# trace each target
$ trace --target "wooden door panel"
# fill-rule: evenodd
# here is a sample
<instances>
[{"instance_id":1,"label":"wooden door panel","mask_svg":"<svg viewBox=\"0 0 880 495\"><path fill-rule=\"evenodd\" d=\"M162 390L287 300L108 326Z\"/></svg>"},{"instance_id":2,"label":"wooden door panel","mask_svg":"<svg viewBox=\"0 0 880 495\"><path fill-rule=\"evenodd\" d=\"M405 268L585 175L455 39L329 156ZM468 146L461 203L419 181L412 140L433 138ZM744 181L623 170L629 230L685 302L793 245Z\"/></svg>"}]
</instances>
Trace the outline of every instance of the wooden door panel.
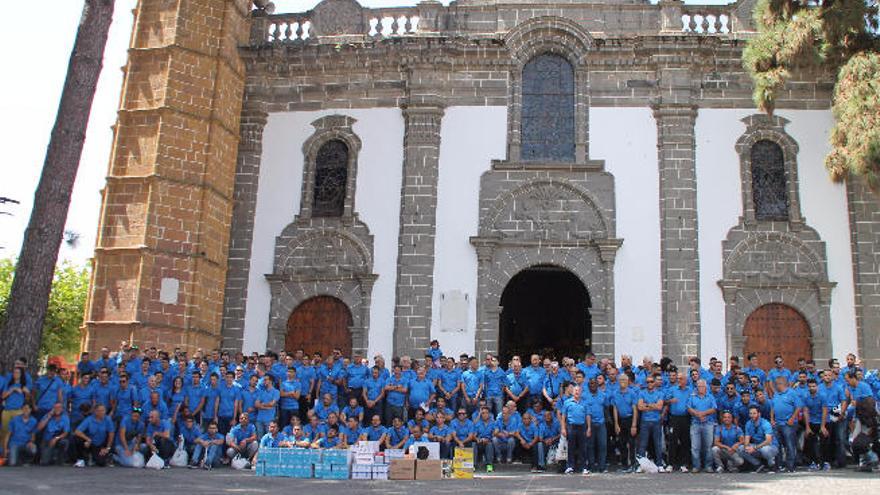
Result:
<instances>
[{"instance_id":1,"label":"wooden door panel","mask_svg":"<svg viewBox=\"0 0 880 495\"><path fill-rule=\"evenodd\" d=\"M328 296L318 296L302 303L292 313L288 321L288 330L286 338L286 350L291 352L301 347L308 353L321 352L325 357L335 348L341 349L344 355L350 356L352 347L350 328L352 321L349 309L341 300Z\"/></svg>"},{"instance_id":2,"label":"wooden door panel","mask_svg":"<svg viewBox=\"0 0 880 495\"><path fill-rule=\"evenodd\" d=\"M808 323L795 309L783 304L767 304L757 309L747 318L743 331L745 339L744 351L746 355L753 353L757 354L760 367L764 369L769 369L775 366L773 360L776 354L782 355L786 367L791 368L795 366L797 359L802 358L811 359L812 355L811 333Z\"/></svg>"}]
</instances>

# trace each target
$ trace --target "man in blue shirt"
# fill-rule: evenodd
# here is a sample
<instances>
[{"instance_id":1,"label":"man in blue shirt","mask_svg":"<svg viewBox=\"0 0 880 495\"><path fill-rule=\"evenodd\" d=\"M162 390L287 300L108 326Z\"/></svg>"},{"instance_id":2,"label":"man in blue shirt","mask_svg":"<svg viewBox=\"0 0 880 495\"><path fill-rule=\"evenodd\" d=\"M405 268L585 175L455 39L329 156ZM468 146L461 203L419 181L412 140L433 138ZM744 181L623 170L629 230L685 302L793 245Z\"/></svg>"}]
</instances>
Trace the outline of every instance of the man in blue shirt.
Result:
<instances>
[{"instance_id":1,"label":"man in blue shirt","mask_svg":"<svg viewBox=\"0 0 880 495\"><path fill-rule=\"evenodd\" d=\"M186 398L184 404L189 410L197 424L202 424L203 413L206 405L206 399L207 391L201 382L201 372L197 370L192 372L191 382L189 386L186 390Z\"/></svg>"},{"instance_id":2,"label":"man in blue shirt","mask_svg":"<svg viewBox=\"0 0 880 495\"><path fill-rule=\"evenodd\" d=\"M622 466L621 472L628 473L632 471L635 461L635 439L637 435L638 412L637 408L638 398L638 393L630 384L630 376L624 373L618 377L618 390L611 395L610 400L612 407L612 415L614 419L614 429L618 444Z\"/></svg>"},{"instance_id":3,"label":"man in blue shirt","mask_svg":"<svg viewBox=\"0 0 880 495\"><path fill-rule=\"evenodd\" d=\"M645 379L646 388L640 391L637 407L640 415L641 422L638 441L637 457L645 457L649 440L653 444L655 455L655 463L659 468L663 468L660 416L664 406L663 394L658 388L659 375L648 375Z\"/></svg>"},{"instance_id":4,"label":"man in blue shirt","mask_svg":"<svg viewBox=\"0 0 880 495\"><path fill-rule=\"evenodd\" d=\"M95 407L93 414L82 421L74 433L75 450L77 459L75 467L85 467L90 455L96 465L105 466L108 462L115 433L115 427L113 422L107 414L106 406L98 403Z\"/></svg>"},{"instance_id":5,"label":"man in blue shirt","mask_svg":"<svg viewBox=\"0 0 880 495\"><path fill-rule=\"evenodd\" d=\"M393 369L393 374L385 383L385 403L384 424L390 424L394 417L404 418L404 410L408 388L408 384L402 375L402 369L400 365L395 365Z\"/></svg>"},{"instance_id":6,"label":"man in blue shirt","mask_svg":"<svg viewBox=\"0 0 880 495\"><path fill-rule=\"evenodd\" d=\"M529 412L525 412L522 417L522 423L518 431L514 434L518 441L520 450L526 455L531 456L531 468L532 472L541 472L545 470L545 456L544 443L542 442L540 429L537 423Z\"/></svg>"},{"instance_id":7,"label":"man in blue shirt","mask_svg":"<svg viewBox=\"0 0 880 495\"><path fill-rule=\"evenodd\" d=\"M150 455L156 455L163 461L166 468L176 448L174 441L171 435L171 425L169 420L162 417L159 411L154 410L150 412L146 427L145 438L145 442Z\"/></svg>"},{"instance_id":8,"label":"man in blue shirt","mask_svg":"<svg viewBox=\"0 0 880 495\"><path fill-rule=\"evenodd\" d=\"M217 388L217 414L219 431L224 434L229 432L236 422L236 417L240 415L241 411L241 387L235 383L235 372L230 370L225 373L225 379Z\"/></svg>"},{"instance_id":9,"label":"man in blue shirt","mask_svg":"<svg viewBox=\"0 0 880 495\"><path fill-rule=\"evenodd\" d=\"M668 415L667 419L669 428L669 434L667 438L667 445L669 452L668 460L672 470L681 470L681 472L688 472L691 450L690 417L688 413L688 401L693 393L687 373L670 372L670 379L675 378L677 382L669 385L664 392L664 405L667 409Z\"/></svg>"},{"instance_id":10,"label":"man in blue shirt","mask_svg":"<svg viewBox=\"0 0 880 495\"><path fill-rule=\"evenodd\" d=\"M756 472L761 472L765 469L762 461L766 463L771 473L775 468L778 451L778 447L775 437L773 428L768 420L761 417L760 411L757 406L751 406L749 414L750 418L745 427L742 455L745 461L754 467Z\"/></svg>"},{"instance_id":11,"label":"man in blue shirt","mask_svg":"<svg viewBox=\"0 0 880 495\"><path fill-rule=\"evenodd\" d=\"M819 393L818 384L815 379L810 378L807 382L808 392L803 398L803 412L805 425L803 454L810 462L809 470L816 471L821 469L823 460L820 450L820 438L828 438L829 436L826 426L827 416L827 409L824 405L822 396Z\"/></svg>"},{"instance_id":12,"label":"man in blue shirt","mask_svg":"<svg viewBox=\"0 0 880 495\"><path fill-rule=\"evenodd\" d=\"M706 380L700 379L697 383L697 392L690 396L687 403L687 409L691 419L690 431L691 445L692 468L696 472L700 470L702 459L702 469L708 473L712 472L712 448L717 410L717 405L714 397L707 393Z\"/></svg>"},{"instance_id":13,"label":"man in blue shirt","mask_svg":"<svg viewBox=\"0 0 880 495\"><path fill-rule=\"evenodd\" d=\"M516 410L514 403L502 406L501 416L497 419L493 435L493 441L494 453L500 463L511 464L514 451L516 438L515 434L521 425L513 414Z\"/></svg>"},{"instance_id":14,"label":"man in blue shirt","mask_svg":"<svg viewBox=\"0 0 880 495\"><path fill-rule=\"evenodd\" d=\"M143 444L145 437L145 426L142 420L142 409L135 407L129 415L121 420L116 436L115 445L115 454L114 458L118 465L125 467L135 467L134 454L138 453L144 456L146 448ZM143 457L142 457L138 467L143 467Z\"/></svg>"},{"instance_id":15,"label":"man in blue shirt","mask_svg":"<svg viewBox=\"0 0 880 495\"><path fill-rule=\"evenodd\" d=\"M263 380L264 388L258 390L255 401L255 408L257 411L255 425L258 437L261 437L267 429L269 422L276 419L277 406L280 398L280 393L274 386L274 379L271 375L266 375Z\"/></svg>"},{"instance_id":16,"label":"man in blue shirt","mask_svg":"<svg viewBox=\"0 0 880 495\"><path fill-rule=\"evenodd\" d=\"M371 418L375 415L383 416L383 401L385 394L384 385L384 381L380 376L379 369L373 366L370 370L370 376L364 380L362 387L362 403L364 406L364 411L365 417Z\"/></svg>"},{"instance_id":17,"label":"man in blue shirt","mask_svg":"<svg viewBox=\"0 0 880 495\"><path fill-rule=\"evenodd\" d=\"M360 402L363 398L363 390L364 382L371 376L371 372L367 364L368 360L362 359L360 355L355 355L351 363L346 369L346 381L347 395L346 399L355 398Z\"/></svg>"},{"instance_id":18,"label":"man in blue shirt","mask_svg":"<svg viewBox=\"0 0 880 495\"><path fill-rule=\"evenodd\" d=\"M758 377L760 387L763 387L766 380L766 374L760 367L758 362L758 358L756 353L751 353L747 356L748 366L742 368L742 372L749 376L754 376Z\"/></svg>"},{"instance_id":19,"label":"man in blue shirt","mask_svg":"<svg viewBox=\"0 0 880 495\"><path fill-rule=\"evenodd\" d=\"M591 433L587 438L587 448L590 467L594 472L602 473L607 472L607 447L608 433L605 422L605 408L609 403L609 399L606 393L599 389L597 379L591 379L588 383L589 390L587 394L581 393L588 396L587 398L590 404L590 427Z\"/></svg>"},{"instance_id":20,"label":"man in blue shirt","mask_svg":"<svg viewBox=\"0 0 880 495\"><path fill-rule=\"evenodd\" d=\"M474 451L474 457L475 469L482 458L487 473L493 472L494 452L494 448L493 439L496 422L497 421L493 420L488 407L483 407L480 411L480 416L474 423L474 432L475 436Z\"/></svg>"},{"instance_id":21,"label":"man in blue shirt","mask_svg":"<svg viewBox=\"0 0 880 495\"><path fill-rule=\"evenodd\" d=\"M507 381L507 374L499 367L497 358L493 358L489 365L483 372L485 397L493 417L497 416L501 412L503 405L503 391Z\"/></svg>"},{"instance_id":22,"label":"man in blue shirt","mask_svg":"<svg viewBox=\"0 0 880 495\"><path fill-rule=\"evenodd\" d=\"M844 417L848 402L846 394L840 384L835 381L834 374L829 370L825 370L821 375L822 383L819 387L819 392L828 411L828 422L826 426L830 433L824 444L826 464L831 462L832 457L835 461L835 467L841 468L846 466L846 460L847 422ZM823 463L823 468L827 467Z\"/></svg>"},{"instance_id":23,"label":"man in blue shirt","mask_svg":"<svg viewBox=\"0 0 880 495\"><path fill-rule=\"evenodd\" d=\"M461 449L472 448L475 437L473 423L468 417L466 408L460 406L456 413L456 417L449 423L452 430L452 435L453 445L455 449Z\"/></svg>"},{"instance_id":24,"label":"man in blue shirt","mask_svg":"<svg viewBox=\"0 0 880 495\"><path fill-rule=\"evenodd\" d=\"M325 421L331 413L339 414L339 410L338 406L330 393L324 393L320 401L316 404L312 411L320 420Z\"/></svg>"},{"instance_id":25,"label":"man in blue shirt","mask_svg":"<svg viewBox=\"0 0 880 495\"><path fill-rule=\"evenodd\" d=\"M440 397L444 398L448 406L454 410L457 410L460 400L460 396L461 378L462 374L461 370L457 368L454 359L446 359L444 366L438 373L437 391Z\"/></svg>"},{"instance_id":26,"label":"man in blue shirt","mask_svg":"<svg viewBox=\"0 0 880 495\"><path fill-rule=\"evenodd\" d=\"M3 451L7 454L9 467L18 465L20 460L24 462L31 462L37 454L36 436L37 430L37 421L31 414L31 408L29 404L25 403L20 408L21 414L12 418L9 423L9 433L5 439Z\"/></svg>"},{"instance_id":27,"label":"man in blue shirt","mask_svg":"<svg viewBox=\"0 0 880 495\"><path fill-rule=\"evenodd\" d=\"M65 460L68 446L68 438L70 431L70 421L61 403L54 403L52 410L37 424L37 430L41 432L40 453L40 464L45 466L50 464L59 465Z\"/></svg>"},{"instance_id":28,"label":"man in blue shirt","mask_svg":"<svg viewBox=\"0 0 880 495\"><path fill-rule=\"evenodd\" d=\"M222 448L225 442L224 437L220 435L216 422L210 422L206 433L196 440L196 444L190 464L191 469L200 467L210 471L220 463ZM271 422L277 430L277 425L273 419Z\"/></svg>"},{"instance_id":29,"label":"man in blue shirt","mask_svg":"<svg viewBox=\"0 0 880 495\"><path fill-rule=\"evenodd\" d=\"M586 352L584 361L577 364L577 369L581 370L584 374L585 383L587 383L591 380L596 378L601 372L596 364L596 358L595 354L591 352Z\"/></svg>"},{"instance_id":30,"label":"man in blue shirt","mask_svg":"<svg viewBox=\"0 0 880 495\"><path fill-rule=\"evenodd\" d=\"M741 454L744 437L742 429L733 423L733 414L729 411L723 411L721 414L721 423L716 427L714 438L714 445L712 448L712 452L717 472L738 470L745 462Z\"/></svg>"},{"instance_id":31,"label":"man in blue shirt","mask_svg":"<svg viewBox=\"0 0 880 495\"><path fill-rule=\"evenodd\" d=\"M468 360L469 368L462 372L461 378L462 384L462 400L469 416L473 414L477 411L482 391L484 387L484 380L481 372L478 367L479 363L477 359L473 357Z\"/></svg>"},{"instance_id":32,"label":"man in blue shirt","mask_svg":"<svg viewBox=\"0 0 880 495\"><path fill-rule=\"evenodd\" d=\"M63 402L62 396L64 384L57 374L57 366L51 363L47 368L47 374L38 378L35 385L34 395L36 398L36 408L33 414L38 418L42 418L52 410L54 403Z\"/></svg>"},{"instance_id":33,"label":"man in blue shirt","mask_svg":"<svg viewBox=\"0 0 880 495\"><path fill-rule=\"evenodd\" d=\"M409 417L415 416L415 409L430 405L433 401L435 394L435 386L426 376L427 370L422 365L417 372L417 378L408 384L409 392L408 400L409 408Z\"/></svg>"},{"instance_id":34,"label":"man in blue shirt","mask_svg":"<svg viewBox=\"0 0 880 495\"><path fill-rule=\"evenodd\" d=\"M392 426L387 429L386 434L386 448L391 449L402 449L408 440L409 438L409 429L403 423L402 417L395 416L392 420Z\"/></svg>"},{"instance_id":35,"label":"man in blue shirt","mask_svg":"<svg viewBox=\"0 0 880 495\"><path fill-rule=\"evenodd\" d=\"M259 446L257 440L257 436L255 427L250 421L248 413L241 413L239 417L239 422L231 428L226 438L227 446L226 454L230 460L240 455L252 463Z\"/></svg>"},{"instance_id":36,"label":"man in blue shirt","mask_svg":"<svg viewBox=\"0 0 880 495\"><path fill-rule=\"evenodd\" d=\"M446 421L446 415L440 411L436 416L436 424L429 429L428 436L430 441L439 443L440 457L442 459L452 459L452 452L453 430Z\"/></svg>"},{"instance_id":37,"label":"man in blue shirt","mask_svg":"<svg viewBox=\"0 0 880 495\"><path fill-rule=\"evenodd\" d=\"M768 372L766 376L767 380L767 390L768 394L771 399L777 391L775 387L776 380L781 377L788 383L795 381L797 375L792 375L791 371L784 367L784 361L781 355L777 354L774 358L775 367Z\"/></svg>"},{"instance_id":38,"label":"man in blue shirt","mask_svg":"<svg viewBox=\"0 0 880 495\"><path fill-rule=\"evenodd\" d=\"M370 420L370 424L364 431L367 441L375 442L379 442L379 445L383 445L386 440L386 428L381 423L381 417L378 415L373 415Z\"/></svg>"},{"instance_id":39,"label":"man in blue shirt","mask_svg":"<svg viewBox=\"0 0 880 495\"><path fill-rule=\"evenodd\" d=\"M532 354L530 360L530 366L523 369L523 375L529 391L529 404L533 403L537 399L541 399L545 379L547 372L543 366L540 357L536 354ZM538 423L541 418L534 418L534 422Z\"/></svg>"},{"instance_id":40,"label":"man in blue shirt","mask_svg":"<svg viewBox=\"0 0 880 495\"><path fill-rule=\"evenodd\" d=\"M562 417L561 434L566 437L568 446L568 462L565 473L570 474L580 470L584 475L588 475L590 471L586 468L587 456L587 437L591 434L590 427L590 419L591 406L589 398L582 398L582 389L574 386L573 396L565 401L561 408Z\"/></svg>"},{"instance_id":41,"label":"man in blue shirt","mask_svg":"<svg viewBox=\"0 0 880 495\"><path fill-rule=\"evenodd\" d=\"M542 391L543 396L553 408L561 392L562 384L567 380L563 373L560 371L559 364L555 361L551 363L549 372L546 374Z\"/></svg>"},{"instance_id":42,"label":"man in blue shirt","mask_svg":"<svg viewBox=\"0 0 880 495\"><path fill-rule=\"evenodd\" d=\"M286 379L280 384L279 389L280 400L279 407L279 423L285 425L289 425L291 417L299 415L299 400L301 393L301 381L297 379L295 367L289 367L286 373Z\"/></svg>"},{"instance_id":43,"label":"man in blue shirt","mask_svg":"<svg viewBox=\"0 0 880 495\"><path fill-rule=\"evenodd\" d=\"M786 467L789 472L794 472L797 455L797 421L802 406L800 397L794 390L790 389L788 381L785 377L780 376L775 379L776 391L771 401L771 422L775 427L777 437L782 447L778 455L777 464L781 464L781 457L784 450Z\"/></svg>"},{"instance_id":44,"label":"man in blue shirt","mask_svg":"<svg viewBox=\"0 0 880 495\"><path fill-rule=\"evenodd\" d=\"M317 373L307 354L303 354L300 366L297 369L297 376L300 381L300 407L301 419L313 405L312 402L314 396L317 377Z\"/></svg>"}]
</instances>

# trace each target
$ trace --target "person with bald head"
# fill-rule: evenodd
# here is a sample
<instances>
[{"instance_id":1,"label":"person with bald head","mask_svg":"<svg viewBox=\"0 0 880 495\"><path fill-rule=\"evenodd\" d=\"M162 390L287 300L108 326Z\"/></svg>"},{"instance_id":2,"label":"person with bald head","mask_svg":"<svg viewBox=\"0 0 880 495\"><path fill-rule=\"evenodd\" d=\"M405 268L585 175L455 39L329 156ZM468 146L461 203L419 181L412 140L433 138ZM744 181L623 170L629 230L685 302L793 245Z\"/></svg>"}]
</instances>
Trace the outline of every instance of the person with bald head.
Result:
<instances>
[{"instance_id":1,"label":"person with bald head","mask_svg":"<svg viewBox=\"0 0 880 495\"><path fill-rule=\"evenodd\" d=\"M164 419L159 411L154 409L149 414L148 422L146 426L146 444L149 456L157 455L164 461L165 468L169 468L168 463L174 453L176 446L171 436L171 424L168 419ZM150 460L148 456L146 460Z\"/></svg>"}]
</instances>

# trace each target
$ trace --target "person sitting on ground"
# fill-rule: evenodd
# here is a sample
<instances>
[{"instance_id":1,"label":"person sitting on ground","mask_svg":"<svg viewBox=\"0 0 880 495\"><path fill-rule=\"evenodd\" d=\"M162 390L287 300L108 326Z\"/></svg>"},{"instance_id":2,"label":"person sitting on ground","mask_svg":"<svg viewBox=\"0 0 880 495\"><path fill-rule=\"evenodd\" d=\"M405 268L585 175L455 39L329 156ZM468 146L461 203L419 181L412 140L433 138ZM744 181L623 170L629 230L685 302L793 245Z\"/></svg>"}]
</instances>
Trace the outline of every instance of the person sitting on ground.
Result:
<instances>
[{"instance_id":1,"label":"person sitting on ground","mask_svg":"<svg viewBox=\"0 0 880 495\"><path fill-rule=\"evenodd\" d=\"M286 438L286 442L282 442L282 446L285 446L301 448L310 448L312 444L308 437L303 430L302 426L298 425L292 427L290 435L285 434Z\"/></svg>"},{"instance_id":2,"label":"person sitting on ground","mask_svg":"<svg viewBox=\"0 0 880 495\"><path fill-rule=\"evenodd\" d=\"M171 427L170 420L164 419L159 411L154 409L150 412L145 435L147 449L150 456L155 455L162 459L165 468L169 468L169 462L176 449L176 445L171 435Z\"/></svg>"},{"instance_id":3,"label":"person sitting on ground","mask_svg":"<svg viewBox=\"0 0 880 495\"><path fill-rule=\"evenodd\" d=\"M200 426L196 424L192 415L187 413L182 415L182 419L178 424L178 435L183 438L184 447L187 452L188 458L192 458L196 444L197 439L201 437L202 433Z\"/></svg>"},{"instance_id":4,"label":"person sitting on ground","mask_svg":"<svg viewBox=\"0 0 880 495\"><path fill-rule=\"evenodd\" d=\"M512 415L515 410L515 404L507 404L502 407L501 417L497 419L493 435L493 440L494 452L500 463L511 463L515 447L516 433L520 427L519 421Z\"/></svg>"},{"instance_id":5,"label":"person sitting on ground","mask_svg":"<svg viewBox=\"0 0 880 495\"><path fill-rule=\"evenodd\" d=\"M359 424L363 424L364 416L364 409L358 403L358 399L354 396L349 398L349 404L341 410L341 418L345 421L350 417L355 417Z\"/></svg>"},{"instance_id":6,"label":"person sitting on ground","mask_svg":"<svg viewBox=\"0 0 880 495\"><path fill-rule=\"evenodd\" d=\"M339 409L331 394L329 393L322 394L322 400L315 404L314 408L310 412L310 414L314 414L322 421L327 421L327 419L331 413L338 415L339 413Z\"/></svg>"},{"instance_id":7,"label":"person sitting on ground","mask_svg":"<svg viewBox=\"0 0 880 495\"><path fill-rule=\"evenodd\" d=\"M733 413L729 411L724 411L721 416L721 424L716 426L714 438L714 444L712 447L712 453L715 465L716 472L720 472L724 471L731 472L739 469L745 462L741 454L744 437L742 429L733 422Z\"/></svg>"},{"instance_id":8,"label":"person sitting on ground","mask_svg":"<svg viewBox=\"0 0 880 495\"><path fill-rule=\"evenodd\" d=\"M224 438L219 432L217 422L211 421L208 425L207 431L196 441L196 445L193 456L190 463L190 469L200 468L211 470L219 465L221 456L222 448L225 442Z\"/></svg>"},{"instance_id":9,"label":"person sitting on ground","mask_svg":"<svg viewBox=\"0 0 880 495\"><path fill-rule=\"evenodd\" d=\"M9 423L9 433L5 439L3 451L7 454L9 466L16 466L22 463L29 463L33 461L37 454L36 436L37 432L37 421L31 414L31 407L27 402L20 406L21 414L12 418Z\"/></svg>"},{"instance_id":10,"label":"person sitting on ground","mask_svg":"<svg viewBox=\"0 0 880 495\"><path fill-rule=\"evenodd\" d=\"M467 412L465 407L460 407L457 412L457 417L450 422L450 426L452 430L453 450L458 449L464 449L473 448L475 436L473 422L467 416Z\"/></svg>"},{"instance_id":11,"label":"person sitting on ground","mask_svg":"<svg viewBox=\"0 0 880 495\"><path fill-rule=\"evenodd\" d=\"M134 453L140 453L144 457L138 467L143 467L143 462L146 449L143 443L145 439L145 424L141 421L142 411L139 407L133 407L128 416L122 419L116 437L116 442L114 459L118 465L125 467L135 467L134 458Z\"/></svg>"},{"instance_id":12,"label":"person sitting on ground","mask_svg":"<svg viewBox=\"0 0 880 495\"><path fill-rule=\"evenodd\" d=\"M744 430L743 450L741 454L746 462L753 466L756 472L761 472L765 470L764 461L769 472L775 471L776 457L779 449L771 423L762 417L758 405L750 407L750 419Z\"/></svg>"},{"instance_id":13,"label":"person sitting on ground","mask_svg":"<svg viewBox=\"0 0 880 495\"><path fill-rule=\"evenodd\" d=\"M387 434L386 429L381 423L381 417L377 414L372 417L370 426L364 430L365 440L372 442L378 442L380 446L385 443L386 435Z\"/></svg>"},{"instance_id":14,"label":"person sitting on ground","mask_svg":"<svg viewBox=\"0 0 880 495\"><path fill-rule=\"evenodd\" d=\"M403 449L410 436L410 431L403 423L402 419L396 415L392 420L392 426L387 429L386 440L386 449Z\"/></svg>"},{"instance_id":15,"label":"person sitting on ground","mask_svg":"<svg viewBox=\"0 0 880 495\"><path fill-rule=\"evenodd\" d=\"M38 423L37 430L41 432L40 453L40 464L44 466L47 465L61 465L65 459L69 443L70 423L68 415L64 411L62 404L60 402L54 404L51 411Z\"/></svg>"},{"instance_id":16,"label":"person sitting on ground","mask_svg":"<svg viewBox=\"0 0 880 495\"><path fill-rule=\"evenodd\" d=\"M341 441L344 445L349 446L355 445L362 438L362 431L357 416L349 416L344 426L340 427Z\"/></svg>"},{"instance_id":17,"label":"person sitting on ground","mask_svg":"<svg viewBox=\"0 0 880 495\"><path fill-rule=\"evenodd\" d=\"M453 430L446 422L447 415L441 411L436 414L436 422L434 426L429 429L428 436L429 440L435 442L439 442L439 454L441 459L452 459L452 438Z\"/></svg>"},{"instance_id":18,"label":"person sitting on ground","mask_svg":"<svg viewBox=\"0 0 880 495\"><path fill-rule=\"evenodd\" d=\"M255 427L250 421L248 413L244 412L240 414L238 424L232 427L226 438L227 446L226 454L230 460L239 455L249 461L252 461L259 447L257 440Z\"/></svg>"},{"instance_id":19,"label":"person sitting on ground","mask_svg":"<svg viewBox=\"0 0 880 495\"><path fill-rule=\"evenodd\" d=\"M331 424L333 425L328 425L325 437L318 440L312 447L316 448L320 447L328 449L344 449L348 447L341 441L340 434L340 429L338 424Z\"/></svg>"},{"instance_id":20,"label":"person sitting on ground","mask_svg":"<svg viewBox=\"0 0 880 495\"><path fill-rule=\"evenodd\" d=\"M84 419L74 432L74 448L77 459L75 467L85 467L89 458L95 465L106 466L110 460L111 449L115 435L115 427L113 422L107 414L107 410L103 403L95 406L93 414Z\"/></svg>"},{"instance_id":21,"label":"person sitting on ground","mask_svg":"<svg viewBox=\"0 0 880 495\"><path fill-rule=\"evenodd\" d=\"M525 455L531 457L531 466L532 472L541 472L545 470L545 451L538 426L529 412L525 412L522 416L522 424L517 432L513 433L519 444L519 447Z\"/></svg>"}]
</instances>

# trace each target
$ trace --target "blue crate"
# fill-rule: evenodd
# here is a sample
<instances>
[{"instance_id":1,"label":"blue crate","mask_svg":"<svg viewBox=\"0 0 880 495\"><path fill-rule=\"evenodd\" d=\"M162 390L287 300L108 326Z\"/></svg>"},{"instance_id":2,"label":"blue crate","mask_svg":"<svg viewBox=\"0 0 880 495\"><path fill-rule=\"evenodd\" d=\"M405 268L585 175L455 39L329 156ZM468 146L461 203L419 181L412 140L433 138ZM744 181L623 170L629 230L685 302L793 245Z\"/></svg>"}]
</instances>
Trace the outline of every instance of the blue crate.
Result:
<instances>
[{"instance_id":1,"label":"blue crate","mask_svg":"<svg viewBox=\"0 0 880 495\"><path fill-rule=\"evenodd\" d=\"M320 464L314 464L314 478L321 479L325 478L325 473L329 475L331 471L330 465Z\"/></svg>"},{"instance_id":2,"label":"blue crate","mask_svg":"<svg viewBox=\"0 0 880 495\"><path fill-rule=\"evenodd\" d=\"M255 475L258 476L266 476L265 471L266 462L262 460L258 460L255 466Z\"/></svg>"},{"instance_id":3,"label":"blue crate","mask_svg":"<svg viewBox=\"0 0 880 495\"><path fill-rule=\"evenodd\" d=\"M322 456L322 462L326 464L348 464L350 459L350 451L348 450L329 449L323 451Z\"/></svg>"},{"instance_id":4,"label":"blue crate","mask_svg":"<svg viewBox=\"0 0 880 495\"><path fill-rule=\"evenodd\" d=\"M313 464L319 464L323 462L323 451L320 449L307 449L307 456L308 460L306 462Z\"/></svg>"}]
</instances>

